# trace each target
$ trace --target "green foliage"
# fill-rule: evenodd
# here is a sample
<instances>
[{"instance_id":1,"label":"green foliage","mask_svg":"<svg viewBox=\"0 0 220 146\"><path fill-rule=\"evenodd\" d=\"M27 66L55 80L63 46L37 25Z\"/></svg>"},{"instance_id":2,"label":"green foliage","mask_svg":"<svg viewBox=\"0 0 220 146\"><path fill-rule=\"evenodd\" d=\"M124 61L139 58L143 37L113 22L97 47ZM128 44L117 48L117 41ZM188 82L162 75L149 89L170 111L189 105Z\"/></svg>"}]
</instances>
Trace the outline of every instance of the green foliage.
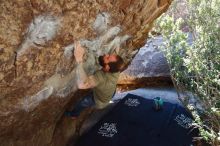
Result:
<instances>
[{"instance_id":1,"label":"green foliage","mask_svg":"<svg viewBox=\"0 0 220 146\"><path fill-rule=\"evenodd\" d=\"M162 33L165 43L162 48L167 58L170 68L172 77L177 89L180 90L191 91L201 102L204 109L206 119L201 119L196 112L192 112L195 117L196 124L200 127L200 134L213 145L218 145L219 143L218 139L220 139L218 134L220 131L220 8L220 0L185 0L185 4L187 13L184 19L179 18L179 19L174 18L175 12L174 8L179 1L175 0L171 9L174 15L162 15L158 21L157 24L158 31ZM186 26L189 30L187 33L182 31ZM204 125L209 128L204 129ZM190 44L189 39L193 40Z\"/></svg>"}]
</instances>

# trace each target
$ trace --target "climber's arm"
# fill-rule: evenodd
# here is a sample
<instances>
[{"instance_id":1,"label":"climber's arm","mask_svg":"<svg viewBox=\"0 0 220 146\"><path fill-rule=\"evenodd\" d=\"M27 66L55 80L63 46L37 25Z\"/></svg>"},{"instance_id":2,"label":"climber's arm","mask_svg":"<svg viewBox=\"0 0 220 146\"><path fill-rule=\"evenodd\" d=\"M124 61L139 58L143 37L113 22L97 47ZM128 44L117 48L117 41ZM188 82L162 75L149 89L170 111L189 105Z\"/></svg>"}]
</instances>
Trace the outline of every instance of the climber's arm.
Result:
<instances>
[{"instance_id":1,"label":"climber's arm","mask_svg":"<svg viewBox=\"0 0 220 146\"><path fill-rule=\"evenodd\" d=\"M95 87L97 84L95 83L97 83L93 75L89 76L86 73L83 67L83 57L85 53L85 49L81 46L79 42L76 42L74 52L74 54L76 61L78 64L76 72L77 76L77 84L79 89L86 89Z\"/></svg>"}]
</instances>

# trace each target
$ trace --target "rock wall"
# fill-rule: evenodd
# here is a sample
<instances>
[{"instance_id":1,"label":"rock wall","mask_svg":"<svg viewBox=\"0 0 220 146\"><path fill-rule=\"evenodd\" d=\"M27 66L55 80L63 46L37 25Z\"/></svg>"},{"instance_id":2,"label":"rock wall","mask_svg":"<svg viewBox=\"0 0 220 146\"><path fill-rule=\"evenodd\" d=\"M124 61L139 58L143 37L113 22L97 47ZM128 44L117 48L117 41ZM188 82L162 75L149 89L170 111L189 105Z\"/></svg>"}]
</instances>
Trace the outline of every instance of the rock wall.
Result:
<instances>
[{"instance_id":1,"label":"rock wall","mask_svg":"<svg viewBox=\"0 0 220 146\"><path fill-rule=\"evenodd\" d=\"M87 72L91 74L98 69L95 58L99 55L110 52L115 52L121 55L128 63L138 49L144 44L148 32L151 28L154 20L169 8L171 0L76 0L6 0L0 2L0 143L4 146L14 145L18 146L31 145L65 145L68 139L72 136L75 131L74 126L76 122L68 121L62 116L69 102L75 102L81 95L77 91L76 82L77 78L75 72L76 63L73 56L74 42L78 39L87 48L89 60L84 65ZM121 50L115 49L119 47L123 48Z\"/></svg>"},{"instance_id":2,"label":"rock wall","mask_svg":"<svg viewBox=\"0 0 220 146\"><path fill-rule=\"evenodd\" d=\"M172 86L172 79L171 81L169 66L165 57L163 53L159 48L164 43L163 40L162 36L155 36L157 37L149 38L144 46L140 48L138 52L132 60L127 69L122 72L121 73L118 82L118 89L124 90L128 90L133 88L148 87L153 87Z\"/></svg>"}]
</instances>

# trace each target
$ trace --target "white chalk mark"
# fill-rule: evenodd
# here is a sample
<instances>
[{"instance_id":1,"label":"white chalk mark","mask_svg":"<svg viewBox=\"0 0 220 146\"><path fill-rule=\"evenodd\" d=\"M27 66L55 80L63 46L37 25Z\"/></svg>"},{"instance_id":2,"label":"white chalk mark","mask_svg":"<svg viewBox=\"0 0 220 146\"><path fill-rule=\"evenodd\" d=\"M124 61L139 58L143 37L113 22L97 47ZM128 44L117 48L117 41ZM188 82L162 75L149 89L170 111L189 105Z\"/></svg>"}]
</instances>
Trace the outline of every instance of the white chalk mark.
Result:
<instances>
[{"instance_id":1,"label":"white chalk mark","mask_svg":"<svg viewBox=\"0 0 220 146\"><path fill-rule=\"evenodd\" d=\"M26 33L26 37L24 41L19 48L17 52L18 56L22 55L25 51L31 47L36 46L42 46L46 44L46 42L47 42L53 39L57 32L60 24L60 22L59 18L54 16L48 15L41 15L43 16L39 16L34 19L29 26Z\"/></svg>"},{"instance_id":2,"label":"white chalk mark","mask_svg":"<svg viewBox=\"0 0 220 146\"><path fill-rule=\"evenodd\" d=\"M121 37L119 36L117 36L108 44L107 45L105 48L107 48L105 50L105 54L107 53L111 53L109 54L114 53L119 54L120 48L121 50L121 45L126 42L130 37L131 39L131 36L127 35L125 35Z\"/></svg>"},{"instance_id":3,"label":"white chalk mark","mask_svg":"<svg viewBox=\"0 0 220 146\"><path fill-rule=\"evenodd\" d=\"M49 86L53 87L55 95L59 96L60 97L65 97L71 93L71 92L75 92L77 90L76 79L77 77L76 76L75 69L73 70L68 74L64 76L62 76L59 74L55 74L45 81L44 86Z\"/></svg>"},{"instance_id":4,"label":"white chalk mark","mask_svg":"<svg viewBox=\"0 0 220 146\"><path fill-rule=\"evenodd\" d=\"M102 44L106 43L111 39L115 37L116 37L117 34L121 32L121 30L120 26L114 26L116 27L111 27L104 35L99 38L101 41L101 43L104 43Z\"/></svg>"},{"instance_id":5,"label":"white chalk mark","mask_svg":"<svg viewBox=\"0 0 220 146\"><path fill-rule=\"evenodd\" d=\"M104 12L99 14L98 14L95 21L93 25L93 29L99 34L101 34L105 32L108 28L108 26L110 19L110 15L108 13Z\"/></svg>"},{"instance_id":6,"label":"white chalk mark","mask_svg":"<svg viewBox=\"0 0 220 146\"><path fill-rule=\"evenodd\" d=\"M24 98L21 104L23 105L21 105L22 109L24 109L26 111L30 111L37 107L37 106L41 101L45 100L52 95L53 91L53 87L46 87L44 88L36 94L35 95Z\"/></svg>"}]
</instances>

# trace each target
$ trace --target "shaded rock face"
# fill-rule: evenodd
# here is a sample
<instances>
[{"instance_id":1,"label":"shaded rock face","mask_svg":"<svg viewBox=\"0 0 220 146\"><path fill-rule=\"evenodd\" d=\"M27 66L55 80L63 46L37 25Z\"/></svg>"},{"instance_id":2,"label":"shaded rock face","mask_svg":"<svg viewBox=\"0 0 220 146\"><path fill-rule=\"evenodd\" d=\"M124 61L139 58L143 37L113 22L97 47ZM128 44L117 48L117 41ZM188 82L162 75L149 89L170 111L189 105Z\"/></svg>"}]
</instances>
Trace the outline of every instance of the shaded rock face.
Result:
<instances>
[{"instance_id":1,"label":"shaded rock face","mask_svg":"<svg viewBox=\"0 0 220 146\"><path fill-rule=\"evenodd\" d=\"M134 51L144 44L147 32L151 29L153 21L165 11L166 11L172 0L101 0L90 0L70 1L58 0L54 1L36 0L22 0L16 1L10 0L8 1L0 1L0 103L0 139L1 145L22 145L65 145L68 139L74 134L76 122L69 121L62 116L69 102L74 102L80 97L82 93L77 91L76 81L77 77L75 71L76 66L73 54L75 40L80 40L81 44L87 48L87 60L84 67L88 74L91 74L99 68L96 62L97 56L112 52L120 54L128 63L135 53ZM123 48L118 51L118 47Z\"/></svg>"},{"instance_id":2,"label":"shaded rock face","mask_svg":"<svg viewBox=\"0 0 220 146\"><path fill-rule=\"evenodd\" d=\"M149 39L146 43L138 52L126 70L121 73L119 79L118 83L122 89L123 89L128 86L129 86L130 89L134 87L158 86L167 86L172 85L172 80L171 82L169 67L166 59L162 51L160 51L159 46L161 46L163 42L163 40L161 36L157 36L157 37ZM133 87L130 86L133 85Z\"/></svg>"}]
</instances>

